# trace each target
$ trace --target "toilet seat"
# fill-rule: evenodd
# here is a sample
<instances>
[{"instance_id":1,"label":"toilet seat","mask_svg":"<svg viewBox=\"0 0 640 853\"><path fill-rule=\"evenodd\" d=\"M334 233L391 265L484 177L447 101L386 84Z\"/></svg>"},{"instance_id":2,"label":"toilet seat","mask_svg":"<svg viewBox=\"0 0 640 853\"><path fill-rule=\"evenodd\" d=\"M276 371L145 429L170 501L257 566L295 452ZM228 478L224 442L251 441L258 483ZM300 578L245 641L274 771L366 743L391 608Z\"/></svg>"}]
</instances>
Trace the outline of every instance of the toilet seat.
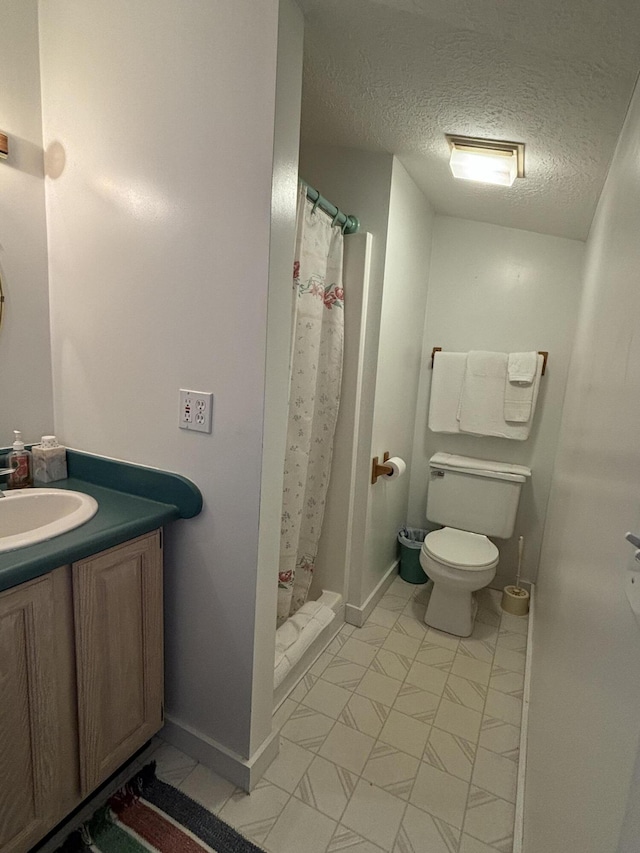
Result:
<instances>
[{"instance_id":1,"label":"toilet seat","mask_svg":"<svg viewBox=\"0 0 640 853\"><path fill-rule=\"evenodd\" d=\"M486 536L452 528L445 527L427 535L422 546L424 553L443 565L465 571L482 571L492 567L497 564L499 555L498 549Z\"/></svg>"}]
</instances>

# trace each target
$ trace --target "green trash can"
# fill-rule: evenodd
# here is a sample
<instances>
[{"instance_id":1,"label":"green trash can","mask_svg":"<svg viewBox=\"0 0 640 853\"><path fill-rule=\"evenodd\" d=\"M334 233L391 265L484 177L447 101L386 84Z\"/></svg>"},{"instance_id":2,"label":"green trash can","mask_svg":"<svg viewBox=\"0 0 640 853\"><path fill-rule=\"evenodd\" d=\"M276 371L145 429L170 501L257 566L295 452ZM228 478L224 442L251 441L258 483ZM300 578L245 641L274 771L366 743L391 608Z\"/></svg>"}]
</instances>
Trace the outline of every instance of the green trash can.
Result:
<instances>
[{"instance_id":1,"label":"green trash can","mask_svg":"<svg viewBox=\"0 0 640 853\"><path fill-rule=\"evenodd\" d=\"M400 576L404 581L415 584L425 584L429 579L423 570L419 562L421 547L428 532L428 530L403 527L398 534L398 540L400 547Z\"/></svg>"}]
</instances>

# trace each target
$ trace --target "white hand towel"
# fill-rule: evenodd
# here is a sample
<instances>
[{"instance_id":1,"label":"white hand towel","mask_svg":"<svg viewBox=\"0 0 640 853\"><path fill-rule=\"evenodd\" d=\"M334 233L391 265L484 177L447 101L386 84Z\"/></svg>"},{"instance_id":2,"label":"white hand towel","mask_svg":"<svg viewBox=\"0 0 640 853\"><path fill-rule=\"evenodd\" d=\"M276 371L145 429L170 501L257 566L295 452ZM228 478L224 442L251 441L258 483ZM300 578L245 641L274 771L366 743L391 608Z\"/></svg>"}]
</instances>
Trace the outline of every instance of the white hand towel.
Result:
<instances>
[{"instance_id":1,"label":"white hand towel","mask_svg":"<svg viewBox=\"0 0 640 853\"><path fill-rule=\"evenodd\" d=\"M434 358L431 387L428 426L432 432L459 433L460 427L457 416L460 397L467 359L467 353L443 352L436 352Z\"/></svg>"},{"instance_id":2,"label":"white hand towel","mask_svg":"<svg viewBox=\"0 0 640 853\"><path fill-rule=\"evenodd\" d=\"M525 385L531 385L535 377L538 360L538 352L520 352L510 353L508 357L508 381L511 383L517 383Z\"/></svg>"},{"instance_id":3,"label":"white hand towel","mask_svg":"<svg viewBox=\"0 0 640 853\"><path fill-rule=\"evenodd\" d=\"M533 382L527 385L511 382L508 375L505 385L504 398L504 419L509 422L523 424L528 423L533 415L537 398L543 362L543 356L536 353L536 367Z\"/></svg>"}]
</instances>

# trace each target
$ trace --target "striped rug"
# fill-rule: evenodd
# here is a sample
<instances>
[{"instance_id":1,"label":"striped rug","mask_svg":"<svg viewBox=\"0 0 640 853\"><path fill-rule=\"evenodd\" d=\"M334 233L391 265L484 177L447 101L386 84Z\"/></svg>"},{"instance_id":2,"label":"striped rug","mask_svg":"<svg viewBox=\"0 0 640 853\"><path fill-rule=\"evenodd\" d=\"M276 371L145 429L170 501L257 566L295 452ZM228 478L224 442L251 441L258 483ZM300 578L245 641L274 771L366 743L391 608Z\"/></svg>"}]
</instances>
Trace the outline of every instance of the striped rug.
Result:
<instances>
[{"instance_id":1,"label":"striped rug","mask_svg":"<svg viewBox=\"0 0 640 853\"><path fill-rule=\"evenodd\" d=\"M151 762L85 824L68 838L56 853L265 853L209 811L172 786L161 781L155 776L155 762Z\"/></svg>"}]
</instances>

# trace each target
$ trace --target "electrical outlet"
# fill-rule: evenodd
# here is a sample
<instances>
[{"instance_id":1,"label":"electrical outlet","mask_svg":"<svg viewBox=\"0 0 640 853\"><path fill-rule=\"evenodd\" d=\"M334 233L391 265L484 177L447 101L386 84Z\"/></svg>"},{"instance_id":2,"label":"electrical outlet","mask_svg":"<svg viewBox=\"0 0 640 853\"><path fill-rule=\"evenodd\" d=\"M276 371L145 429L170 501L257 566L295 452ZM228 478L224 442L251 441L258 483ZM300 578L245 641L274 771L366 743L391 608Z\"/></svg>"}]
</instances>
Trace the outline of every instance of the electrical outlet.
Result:
<instances>
[{"instance_id":1,"label":"electrical outlet","mask_svg":"<svg viewBox=\"0 0 640 853\"><path fill-rule=\"evenodd\" d=\"M213 394L209 392L204 392L180 389L180 403L179 428L207 433L212 433Z\"/></svg>"}]
</instances>

